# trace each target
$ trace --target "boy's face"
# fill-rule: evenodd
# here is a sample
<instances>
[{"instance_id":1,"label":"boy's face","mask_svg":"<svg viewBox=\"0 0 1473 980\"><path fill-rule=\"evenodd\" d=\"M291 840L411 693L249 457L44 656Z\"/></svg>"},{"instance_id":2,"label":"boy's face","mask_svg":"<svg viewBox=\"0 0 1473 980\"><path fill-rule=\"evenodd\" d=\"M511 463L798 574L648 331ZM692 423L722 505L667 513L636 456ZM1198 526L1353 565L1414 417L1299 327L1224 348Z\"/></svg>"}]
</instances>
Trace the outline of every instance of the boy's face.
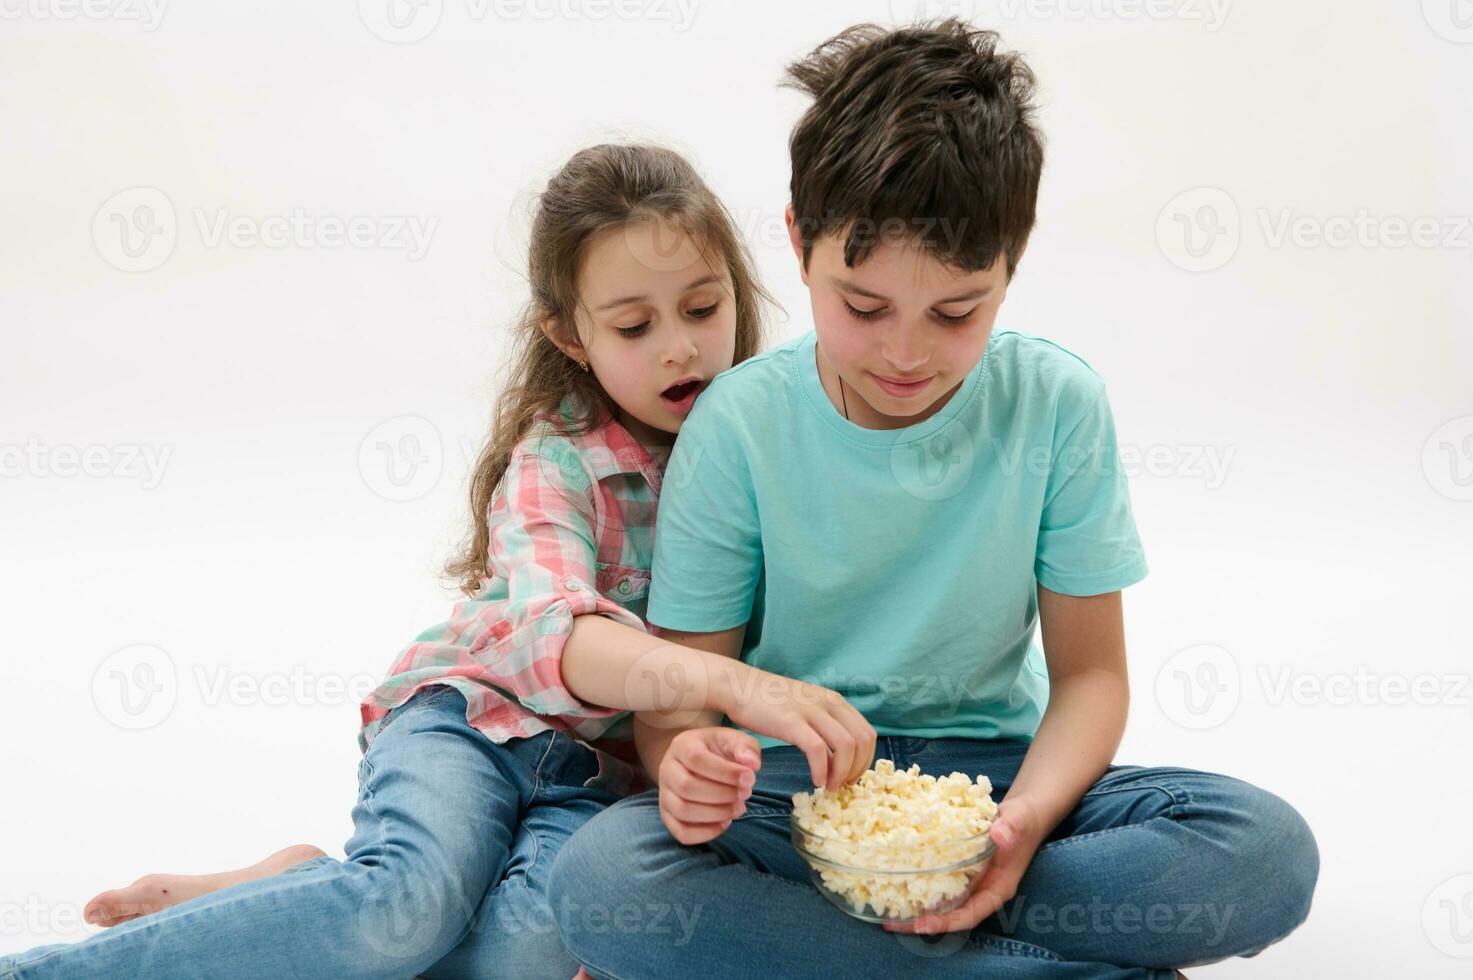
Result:
<instances>
[{"instance_id":1,"label":"boy's face","mask_svg":"<svg viewBox=\"0 0 1473 980\"><path fill-rule=\"evenodd\" d=\"M1007 290L1006 263L1002 256L987 269L966 273L943 263L928 249L904 238L882 241L867 258L851 269L843 262L843 239L836 235L817 240L812 248L806 269L802 269L802 244L789 206L787 224L805 285L809 286L818 345L819 371L837 408L846 401L850 420L866 428L891 429L917 424L939 411L982 357ZM844 381L842 397L835 374Z\"/></svg>"}]
</instances>

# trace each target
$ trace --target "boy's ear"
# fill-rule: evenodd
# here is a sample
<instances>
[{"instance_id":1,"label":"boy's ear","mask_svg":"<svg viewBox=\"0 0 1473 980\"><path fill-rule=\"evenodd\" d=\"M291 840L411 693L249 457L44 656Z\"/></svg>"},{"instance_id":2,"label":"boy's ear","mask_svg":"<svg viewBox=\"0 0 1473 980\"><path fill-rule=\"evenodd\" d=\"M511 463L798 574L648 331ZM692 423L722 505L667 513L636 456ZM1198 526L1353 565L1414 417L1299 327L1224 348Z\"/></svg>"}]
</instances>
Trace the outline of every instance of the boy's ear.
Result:
<instances>
[{"instance_id":1,"label":"boy's ear","mask_svg":"<svg viewBox=\"0 0 1473 980\"><path fill-rule=\"evenodd\" d=\"M1020 264L1023 256L1026 252L1030 241L1026 238L1018 250L1017 255L1012 258L1012 263L1015 267Z\"/></svg>"},{"instance_id":2,"label":"boy's ear","mask_svg":"<svg viewBox=\"0 0 1473 980\"><path fill-rule=\"evenodd\" d=\"M799 262L801 279L805 286L809 285L808 275L804 258L801 231L796 221L794 206L790 203L786 206L784 217L791 245Z\"/></svg>"},{"instance_id":3,"label":"boy's ear","mask_svg":"<svg viewBox=\"0 0 1473 980\"><path fill-rule=\"evenodd\" d=\"M550 316L543 319L539 325L543 332L554 345L571 359L579 363L586 363L588 359L585 348L576 340L567 340L560 319Z\"/></svg>"}]
</instances>

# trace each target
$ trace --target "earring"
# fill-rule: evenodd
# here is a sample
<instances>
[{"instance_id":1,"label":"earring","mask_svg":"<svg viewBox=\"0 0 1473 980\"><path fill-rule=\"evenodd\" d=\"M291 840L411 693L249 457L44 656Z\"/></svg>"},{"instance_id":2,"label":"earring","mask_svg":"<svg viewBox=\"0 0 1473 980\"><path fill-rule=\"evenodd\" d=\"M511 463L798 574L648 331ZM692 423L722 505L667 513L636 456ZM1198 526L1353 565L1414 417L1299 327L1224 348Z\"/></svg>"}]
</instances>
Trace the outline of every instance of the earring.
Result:
<instances>
[{"instance_id":1,"label":"earring","mask_svg":"<svg viewBox=\"0 0 1473 980\"><path fill-rule=\"evenodd\" d=\"M589 371L589 363L583 359L578 362L580 367L585 373Z\"/></svg>"}]
</instances>

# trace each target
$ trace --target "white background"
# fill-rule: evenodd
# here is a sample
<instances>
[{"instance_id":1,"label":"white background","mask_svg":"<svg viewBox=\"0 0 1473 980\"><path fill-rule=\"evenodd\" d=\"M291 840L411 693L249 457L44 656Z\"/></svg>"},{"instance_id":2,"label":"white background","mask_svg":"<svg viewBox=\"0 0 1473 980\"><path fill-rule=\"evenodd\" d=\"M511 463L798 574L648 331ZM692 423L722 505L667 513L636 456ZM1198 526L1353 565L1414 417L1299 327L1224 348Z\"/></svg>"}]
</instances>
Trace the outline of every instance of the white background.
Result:
<instances>
[{"instance_id":1,"label":"white background","mask_svg":"<svg viewBox=\"0 0 1473 980\"><path fill-rule=\"evenodd\" d=\"M434 577L465 521L464 476L484 433L507 321L520 300L529 196L572 150L607 137L659 139L689 154L743 224L766 280L786 306L775 341L807 331L807 297L779 228L789 178L785 138L806 100L776 86L783 64L851 22L910 20L912 3L632 2L616 9L443 0L396 33L379 4L177 4L154 16L110 0L84 14L60 0L0 0L0 626L0 953L84 937L79 908L95 892L153 870L194 872L244 865L289 842L314 842L339 855L355 793L357 699L413 634L446 616L452 597ZM1141 455L1131 493L1152 574L1126 597L1135 698L1121 761L1227 771L1287 797L1316 829L1324 866L1309 923L1260 957L1191 970L1192 976L1466 976L1473 963L1470 599L1473 593L1473 128L1473 10L1465 0L1271 3L983 0L950 4L1023 51L1038 74L1048 153L1037 228L998 325L1050 337L1081 354L1107 379L1123 447ZM296 212L316 230L280 247L210 237L221 218L260 228ZM371 222L373 244L335 247L321 220ZM118 221L173 232L130 259ZM432 229L423 255L389 234L396 216ZM121 701L120 676L162 688L145 708ZM160 472L128 457L167 452ZM67 455L94 447L88 475ZM1403 243L1419 219L1430 242Z\"/></svg>"}]
</instances>

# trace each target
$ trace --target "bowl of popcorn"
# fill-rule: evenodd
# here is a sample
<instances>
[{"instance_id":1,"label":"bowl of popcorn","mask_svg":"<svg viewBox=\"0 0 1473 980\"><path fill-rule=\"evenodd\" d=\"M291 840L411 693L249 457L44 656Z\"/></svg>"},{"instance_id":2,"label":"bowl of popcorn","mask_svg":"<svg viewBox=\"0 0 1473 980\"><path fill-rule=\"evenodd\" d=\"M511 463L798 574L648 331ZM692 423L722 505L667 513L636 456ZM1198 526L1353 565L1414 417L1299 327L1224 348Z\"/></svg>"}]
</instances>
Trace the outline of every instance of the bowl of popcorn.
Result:
<instances>
[{"instance_id":1,"label":"bowl of popcorn","mask_svg":"<svg viewBox=\"0 0 1473 980\"><path fill-rule=\"evenodd\" d=\"M943 777L921 774L918 764L899 772L890 759L880 759L854 783L832 791L825 788L794 794L791 833L795 848L810 867L814 885L833 904L855 918L874 923L910 924L923 915L944 914L965 902L974 880L988 867L995 849L989 833L998 808L991 798L991 782L983 775L974 780L959 771Z\"/></svg>"}]
</instances>

